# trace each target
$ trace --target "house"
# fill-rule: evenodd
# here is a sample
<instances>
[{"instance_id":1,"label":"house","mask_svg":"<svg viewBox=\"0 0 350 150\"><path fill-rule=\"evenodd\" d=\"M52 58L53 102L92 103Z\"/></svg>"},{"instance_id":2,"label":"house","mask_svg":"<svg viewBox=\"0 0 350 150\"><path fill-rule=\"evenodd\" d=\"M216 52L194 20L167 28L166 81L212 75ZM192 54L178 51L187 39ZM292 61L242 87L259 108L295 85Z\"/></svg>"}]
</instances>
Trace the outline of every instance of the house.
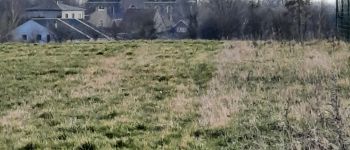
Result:
<instances>
[{"instance_id":1,"label":"house","mask_svg":"<svg viewBox=\"0 0 350 150\"><path fill-rule=\"evenodd\" d=\"M100 28L107 28L112 26L113 24L113 17L109 15L112 13L109 13L107 8L103 6L99 6L101 7L97 7L95 11L89 15L88 20L88 22Z\"/></svg>"},{"instance_id":2,"label":"house","mask_svg":"<svg viewBox=\"0 0 350 150\"><path fill-rule=\"evenodd\" d=\"M34 18L30 20L19 26L15 29L10 32L9 37L12 41L23 42L36 42L41 43L56 42L60 42L69 40L73 41L78 40L85 40L90 41L88 40L106 39L110 40L111 38L94 27L89 25L86 23L78 19L46 18Z\"/></svg>"},{"instance_id":3,"label":"house","mask_svg":"<svg viewBox=\"0 0 350 150\"><path fill-rule=\"evenodd\" d=\"M109 40L113 39L98 29L94 26L84 21L85 15L85 9L64 4L62 2L51 0L44 0L41 4L35 7L30 8L26 10L27 17L30 17L31 19L19 26L13 30L8 34L8 38L13 41L24 42L36 42L43 43L54 42L58 42L70 40L90 40L105 39Z\"/></svg>"},{"instance_id":4,"label":"house","mask_svg":"<svg viewBox=\"0 0 350 150\"><path fill-rule=\"evenodd\" d=\"M43 42L46 43L51 42L52 39L55 35L50 30L38 23L33 20L30 20L25 23L21 25L14 30L10 33L10 37L12 41L31 42L35 42L35 41L39 42Z\"/></svg>"},{"instance_id":5,"label":"house","mask_svg":"<svg viewBox=\"0 0 350 150\"><path fill-rule=\"evenodd\" d=\"M186 38L188 32L189 22L187 18L189 13L195 8L196 1L190 0L186 1L174 0L82 0L77 2L85 3L85 8L76 7L64 4L60 1L50 0L43 0L40 4L34 7L26 9L26 14L28 21L19 26L8 34L9 39L14 41L47 43L48 42L57 42L69 40L89 40L104 39L111 40L110 36L123 39L122 35L129 38ZM102 31L106 29L111 31L107 34Z\"/></svg>"},{"instance_id":6,"label":"house","mask_svg":"<svg viewBox=\"0 0 350 150\"><path fill-rule=\"evenodd\" d=\"M189 32L188 33L189 28L188 30L189 26L189 23L184 20L181 20L179 21L175 24L173 26L171 30L170 31L172 32L169 32L173 35L170 37L180 39L182 38L186 38L187 37Z\"/></svg>"},{"instance_id":7,"label":"house","mask_svg":"<svg viewBox=\"0 0 350 150\"><path fill-rule=\"evenodd\" d=\"M29 18L57 18L76 19L84 19L85 17L85 9L77 7L71 6L64 4L60 1L48 0L44 0L37 6L30 8L26 9L26 16Z\"/></svg>"},{"instance_id":8,"label":"house","mask_svg":"<svg viewBox=\"0 0 350 150\"><path fill-rule=\"evenodd\" d=\"M159 11L154 9L140 9L134 8L132 9L128 9L124 15L123 19L119 25L120 31L122 31L122 34L128 34L132 37L137 38L143 37L144 38L154 38L154 37L167 39L168 38L179 39L188 37L188 31L189 23L185 20L181 20L174 24L168 19L168 21L161 16Z\"/></svg>"},{"instance_id":9,"label":"house","mask_svg":"<svg viewBox=\"0 0 350 150\"><path fill-rule=\"evenodd\" d=\"M120 0L88 0L86 4L87 21L93 25L98 27L101 28L108 28L112 27L115 22L112 20L120 20L123 16L123 7L122 9Z\"/></svg>"},{"instance_id":10,"label":"house","mask_svg":"<svg viewBox=\"0 0 350 150\"><path fill-rule=\"evenodd\" d=\"M187 38L189 35L189 24L188 22L184 20L181 20L176 23L177 24L172 25L172 27L164 32L162 32L158 33L158 38L161 39L180 39Z\"/></svg>"},{"instance_id":11,"label":"house","mask_svg":"<svg viewBox=\"0 0 350 150\"><path fill-rule=\"evenodd\" d=\"M181 28L182 31L188 31L183 26L188 24L188 18L189 14L196 8L196 0L181 1L183 0L88 0L86 4L87 14L88 18L88 22L95 26L103 28L109 28L116 24L115 20L123 20L120 22L130 22L128 17L133 16L129 10L137 10L132 13L150 10L154 10L154 16L151 17L154 21L155 28L157 33L162 33L167 32L171 32L172 29L180 23L182 27ZM149 14L144 14L141 13L137 14L146 18L150 18ZM141 21L137 21L138 24ZM126 30L122 32L127 32Z\"/></svg>"}]
</instances>

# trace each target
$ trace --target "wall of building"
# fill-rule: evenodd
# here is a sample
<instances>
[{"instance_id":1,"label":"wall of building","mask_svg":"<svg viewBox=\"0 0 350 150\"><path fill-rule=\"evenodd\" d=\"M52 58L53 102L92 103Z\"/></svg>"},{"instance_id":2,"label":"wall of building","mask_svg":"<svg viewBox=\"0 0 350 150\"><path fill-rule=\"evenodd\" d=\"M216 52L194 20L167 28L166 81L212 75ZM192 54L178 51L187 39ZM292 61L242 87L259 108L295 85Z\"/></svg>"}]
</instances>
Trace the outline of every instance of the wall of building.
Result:
<instances>
[{"instance_id":1,"label":"wall of building","mask_svg":"<svg viewBox=\"0 0 350 150\"><path fill-rule=\"evenodd\" d=\"M108 14L113 18L121 18L123 14L123 9L122 11L121 3L116 1L116 2L101 3L95 2L89 2L85 5L86 13L87 14L89 15L90 14L101 8L106 9Z\"/></svg>"},{"instance_id":2,"label":"wall of building","mask_svg":"<svg viewBox=\"0 0 350 150\"><path fill-rule=\"evenodd\" d=\"M23 24L18 27L11 32L11 36L10 37L12 41L23 42L34 42L45 43L49 42L54 41L53 39L54 35L50 33L50 31L46 28L42 26L34 21L30 20Z\"/></svg>"},{"instance_id":3,"label":"wall of building","mask_svg":"<svg viewBox=\"0 0 350 150\"><path fill-rule=\"evenodd\" d=\"M164 19L166 19L172 23L175 17L176 11L179 11L177 4L174 2L168 2L164 3L158 2L148 2L146 3L145 4L145 8L150 9L154 9L158 11Z\"/></svg>"},{"instance_id":4,"label":"wall of building","mask_svg":"<svg viewBox=\"0 0 350 150\"><path fill-rule=\"evenodd\" d=\"M109 16L107 8L103 9L101 9L97 10L91 14L90 14L88 22L97 27L107 28L112 26L113 22L112 23L112 18Z\"/></svg>"},{"instance_id":5,"label":"wall of building","mask_svg":"<svg viewBox=\"0 0 350 150\"><path fill-rule=\"evenodd\" d=\"M85 15L84 11L62 11L62 18L77 19L84 19Z\"/></svg>"},{"instance_id":6,"label":"wall of building","mask_svg":"<svg viewBox=\"0 0 350 150\"><path fill-rule=\"evenodd\" d=\"M87 4L85 3L89 0L76 0L76 3L81 6L85 4Z\"/></svg>"}]
</instances>

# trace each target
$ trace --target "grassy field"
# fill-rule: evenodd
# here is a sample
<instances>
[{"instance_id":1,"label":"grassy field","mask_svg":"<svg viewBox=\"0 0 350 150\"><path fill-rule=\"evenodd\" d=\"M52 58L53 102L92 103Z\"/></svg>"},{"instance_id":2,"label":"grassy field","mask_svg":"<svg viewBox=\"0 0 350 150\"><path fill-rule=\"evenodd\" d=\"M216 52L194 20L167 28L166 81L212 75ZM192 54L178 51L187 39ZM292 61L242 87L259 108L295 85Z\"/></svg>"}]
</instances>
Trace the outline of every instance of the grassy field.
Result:
<instances>
[{"instance_id":1,"label":"grassy field","mask_svg":"<svg viewBox=\"0 0 350 150\"><path fill-rule=\"evenodd\" d=\"M105 43L73 43L40 45L26 44L0 44L0 149L79 149L83 150L100 149L343 149L349 149L350 116L350 45L345 43L321 41L309 42L302 45L291 42L283 43L278 42L224 41L125 41Z\"/></svg>"}]
</instances>

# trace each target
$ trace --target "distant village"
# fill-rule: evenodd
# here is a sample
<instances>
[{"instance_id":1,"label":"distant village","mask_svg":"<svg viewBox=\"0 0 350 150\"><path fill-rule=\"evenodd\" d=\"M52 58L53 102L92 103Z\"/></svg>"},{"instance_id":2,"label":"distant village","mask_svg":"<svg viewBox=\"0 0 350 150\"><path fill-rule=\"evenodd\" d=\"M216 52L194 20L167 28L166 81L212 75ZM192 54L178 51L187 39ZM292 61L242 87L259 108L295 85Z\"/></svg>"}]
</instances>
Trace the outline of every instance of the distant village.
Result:
<instances>
[{"instance_id":1,"label":"distant village","mask_svg":"<svg viewBox=\"0 0 350 150\"><path fill-rule=\"evenodd\" d=\"M46 43L53 42L93 40L137 39L177 39L188 38L190 21L189 16L197 7L195 0L79 0L79 6L75 6L69 5L57 0L43 0L40 4L25 10L25 21L7 34L9 41L22 42L29 42Z\"/></svg>"},{"instance_id":2,"label":"distant village","mask_svg":"<svg viewBox=\"0 0 350 150\"><path fill-rule=\"evenodd\" d=\"M149 39L204 39L227 40L231 39L278 40L293 40L302 41L323 38L327 39L337 36L350 38L350 32L346 15L348 11L346 3L342 5L333 5L326 1L306 0L0 0L0 42L33 42L37 43L79 41L108 40Z\"/></svg>"}]
</instances>

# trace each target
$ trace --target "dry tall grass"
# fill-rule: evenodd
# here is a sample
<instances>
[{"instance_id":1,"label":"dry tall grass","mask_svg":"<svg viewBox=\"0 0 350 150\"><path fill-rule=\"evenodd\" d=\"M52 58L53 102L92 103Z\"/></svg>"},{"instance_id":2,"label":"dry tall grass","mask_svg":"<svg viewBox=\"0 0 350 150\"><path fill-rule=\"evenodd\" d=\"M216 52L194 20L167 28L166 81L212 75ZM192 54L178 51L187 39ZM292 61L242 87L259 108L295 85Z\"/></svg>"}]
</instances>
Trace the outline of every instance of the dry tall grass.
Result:
<instances>
[{"instance_id":1,"label":"dry tall grass","mask_svg":"<svg viewBox=\"0 0 350 150\"><path fill-rule=\"evenodd\" d=\"M242 88L238 88L234 86L230 85L230 75L237 71L229 68L242 62L248 57L252 54L252 49L248 46L246 42L237 42L234 44L226 42L223 46L223 49L216 57L217 70L215 75L211 81L205 95L201 96L200 99L201 106L200 111L201 117L199 121L200 124L205 126L218 127L227 125L234 114L234 113L239 111L239 109L244 109L241 100L246 95L246 91ZM246 78L247 74L241 72L241 79Z\"/></svg>"},{"instance_id":2,"label":"dry tall grass","mask_svg":"<svg viewBox=\"0 0 350 150\"><path fill-rule=\"evenodd\" d=\"M350 129L349 110L349 101L350 96L346 90L350 90L349 79L350 53L347 49L349 45L342 43L335 43L323 41L315 41L302 45L260 41L256 42L242 41L225 42L224 48L217 57L217 68L216 75L212 80L206 93L200 99L201 104L199 124L211 127L235 128L239 130L247 130L255 137L243 147L242 143L230 146L237 148L267 149L267 147L279 149L343 149L349 148L349 133ZM276 141L275 145L270 145L268 141ZM240 132L233 136L241 136ZM265 135L262 130L267 130Z\"/></svg>"}]
</instances>

